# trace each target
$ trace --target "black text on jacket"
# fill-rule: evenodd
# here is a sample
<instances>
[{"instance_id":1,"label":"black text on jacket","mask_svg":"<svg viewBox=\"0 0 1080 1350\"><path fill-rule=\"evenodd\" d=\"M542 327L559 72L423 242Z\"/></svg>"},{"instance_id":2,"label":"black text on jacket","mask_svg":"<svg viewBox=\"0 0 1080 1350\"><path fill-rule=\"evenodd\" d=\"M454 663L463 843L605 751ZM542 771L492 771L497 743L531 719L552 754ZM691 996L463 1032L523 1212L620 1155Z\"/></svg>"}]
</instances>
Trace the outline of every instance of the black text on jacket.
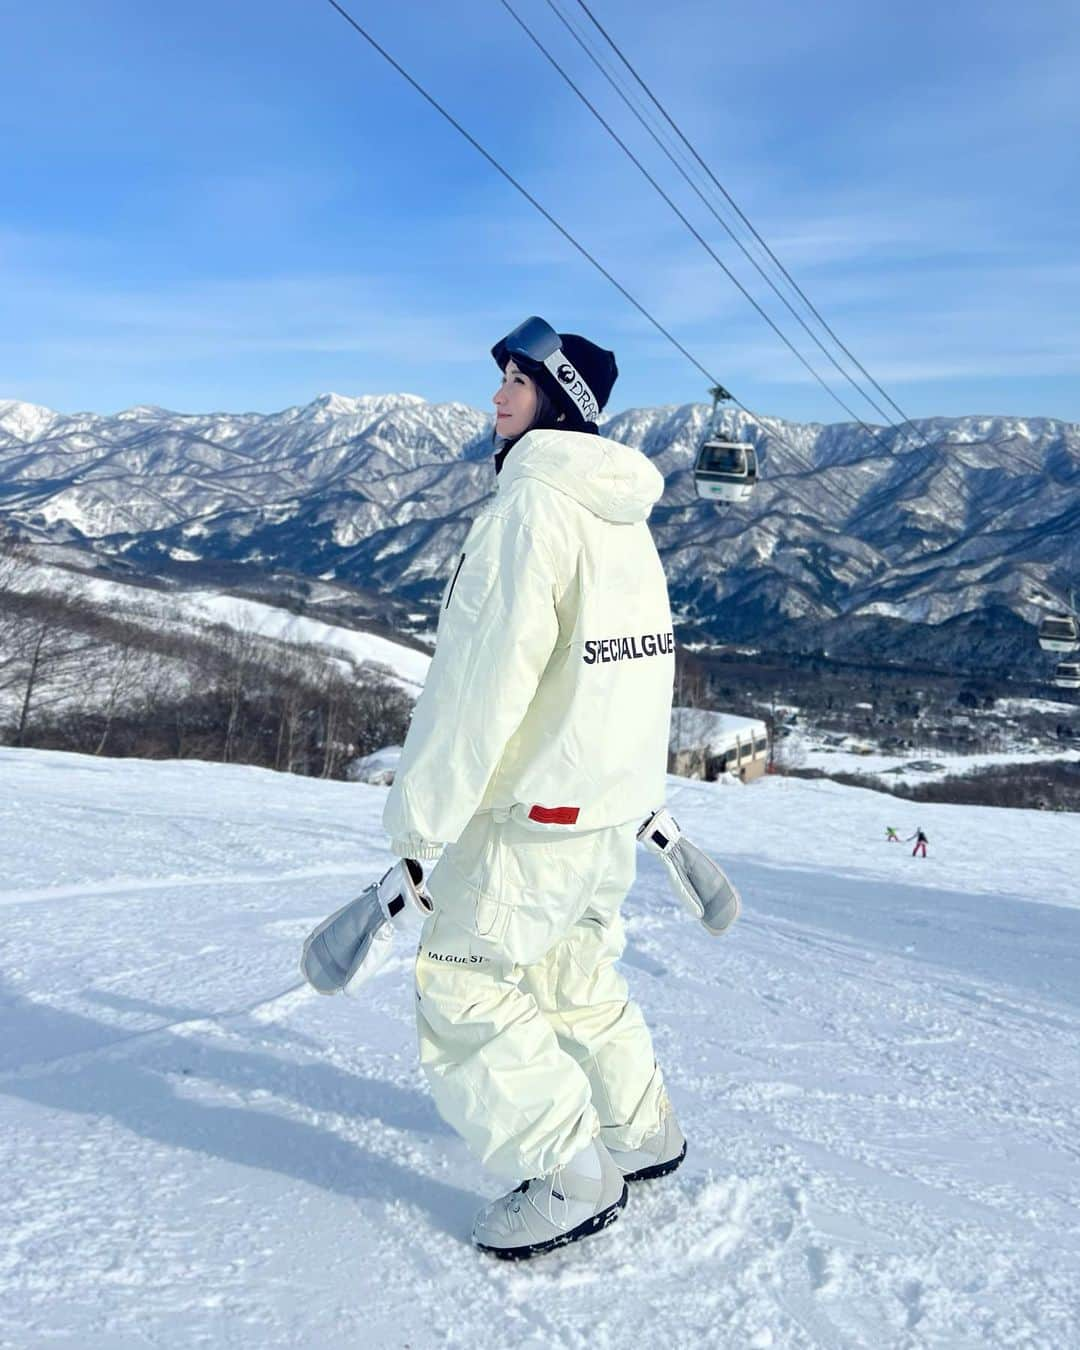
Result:
<instances>
[{"instance_id":1,"label":"black text on jacket","mask_svg":"<svg viewBox=\"0 0 1080 1350\"><path fill-rule=\"evenodd\" d=\"M659 634L645 634L640 637L618 637L596 641L590 639L584 643L584 664L606 663L628 659L639 659L643 657L674 653L673 631Z\"/></svg>"}]
</instances>

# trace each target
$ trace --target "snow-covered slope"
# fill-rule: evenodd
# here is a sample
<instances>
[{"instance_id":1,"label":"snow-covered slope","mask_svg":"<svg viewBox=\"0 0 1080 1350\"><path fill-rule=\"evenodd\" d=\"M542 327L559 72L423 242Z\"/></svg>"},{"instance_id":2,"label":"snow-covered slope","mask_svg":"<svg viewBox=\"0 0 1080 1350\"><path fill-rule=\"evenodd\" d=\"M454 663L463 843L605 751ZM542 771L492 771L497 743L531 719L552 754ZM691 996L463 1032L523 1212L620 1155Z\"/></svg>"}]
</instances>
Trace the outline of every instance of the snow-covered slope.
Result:
<instances>
[{"instance_id":1,"label":"snow-covered slope","mask_svg":"<svg viewBox=\"0 0 1080 1350\"><path fill-rule=\"evenodd\" d=\"M369 666L415 697L424 684L431 659L430 654L361 629L330 623L312 615L299 615L283 607L211 589L141 586L30 560L12 581L12 589L82 598L91 605L145 629L200 632L219 626L285 646L307 651L340 663L346 674ZM74 688L70 702L92 701L92 682ZM18 698L19 689L14 685L8 692L9 702Z\"/></svg>"},{"instance_id":2,"label":"snow-covered slope","mask_svg":"<svg viewBox=\"0 0 1080 1350\"><path fill-rule=\"evenodd\" d=\"M0 1345L16 1347L384 1347L837 1347L1062 1350L1080 1343L1080 1171L1080 901L1076 886L1080 817L902 803L832 783L769 779L747 788L669 778L669 800L684 828L725 862L744 892L745 914L728 938L711 941L671 900L660 865L643 853L628 905L627 975L648 1016L691 1151L671 1178L638 1187L618 1224L585 1244L509 1269L472 1251L466 1238L476 1204L500 1189L435 1115L416 1065L408 943L358 1000L321 999L300 986L295 963L307 929L389 863L379 818L387 789L191 762L116 761L0 748L0 911L5 925L0 965ZM880 841L886 821L930 834L926 861Z\"/></svg>"},{"instance_id":3,"label":"snow-covered slope","mask_svg":"<svg viewBox=\"0 0 1080 1350\"><path fill-rule=\"evenodd\" d=\"M604 433L643 450L666 476L666 491L651 518L683 636L817 647L858 655L926 656L947 664L998 664L1030 657L1031 623L1056 604L1080 571L1080 426L1051 419L1003 417L934 418L871 437L858 424L803 425L727 412L725 432L756 444L765 476L747 507L722 510L696 499L691 468L707 415L702 404L621 412L604 423ZM57 413L28 404L0 403L0 510L33 537L57 543L85 541L100 555L155 570L208 560L332 576L393 595L432 614L476 507L493 490L489 415L460 404L432 405L410 394L351 398L334 394L273 414L182 414L141 406L113 416Z\"/></svg>"}]
</instances>

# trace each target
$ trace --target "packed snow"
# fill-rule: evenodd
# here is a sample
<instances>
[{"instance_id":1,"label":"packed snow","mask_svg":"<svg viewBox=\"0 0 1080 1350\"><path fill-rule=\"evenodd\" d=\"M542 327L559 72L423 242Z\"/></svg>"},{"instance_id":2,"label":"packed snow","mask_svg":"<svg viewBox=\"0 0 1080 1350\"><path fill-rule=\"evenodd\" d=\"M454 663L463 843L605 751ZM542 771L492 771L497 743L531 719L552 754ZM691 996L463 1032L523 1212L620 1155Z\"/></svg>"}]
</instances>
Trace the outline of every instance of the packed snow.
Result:
<instances>
[{"instance_id":1,"label":"packed snow","mask_svg":"<svg viewBox=\"0 0 1080 1350\"><path fill-rule=\"evenodd\" d=\"M299 982L297 956L308 929L391 863L380 821L387 788L195 762L124 761L0 748L3 946L0 963L0 1346L132 1350L136 1347L643 1347L1024 1347L1059 1350L1080 1344L1080 917L1080 816L905 802L830 782L767 778L749 787L668 777L668 801L685 831L725 864L744 894L744 915L726 938L712 939L673 902L660 863L639 850L639 875L628 899L627 977L647 1015L690 1150L679 1172L635 1188L619 1222L590 1240L519 1265L496 1262L469 1246L473 1210L502 1189L436 1115L416 1063L408 942L357 999L321 999ZM884 841L885 824L929 834L928 859Z\"/></svg>"}]
</instances>

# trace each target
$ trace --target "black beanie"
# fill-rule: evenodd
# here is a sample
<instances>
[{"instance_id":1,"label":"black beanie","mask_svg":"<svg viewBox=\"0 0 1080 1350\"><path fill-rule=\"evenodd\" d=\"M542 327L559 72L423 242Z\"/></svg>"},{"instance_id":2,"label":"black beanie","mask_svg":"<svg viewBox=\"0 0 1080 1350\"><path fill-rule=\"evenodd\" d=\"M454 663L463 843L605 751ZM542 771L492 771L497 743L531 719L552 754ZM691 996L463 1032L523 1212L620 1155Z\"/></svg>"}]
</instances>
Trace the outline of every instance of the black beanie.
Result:
<instances>
[{"instance_id":1,"label":"black beanie","mask_svg":"<svg viewBox=\"0 0 1080 1350\"><path fill-rule=\"evenodd\" d=\"M604 349L577 334L559 334L562 351L591 389L601 411L607 403L618 374L614 353ZM542 366L538 374L538 379L553 397L557 405L568 412L570 425L592 427L596 424L585 422L577 405L571 398L560 381Z\"/></svg>"},{"instance_id":2,"label":"black beanie","mask_svg":"<svg viewBox=\"0 0 1080 1350\"><path fill-rule=\"evenodd\" d=\"M580 335L559 333L560 345L563 353L592 391L600 411L605 407L619 373L614 353L600 347ZM515 362L532 377L546 392L559 410L567 414L566 429L596 430L595 422L586 422L578 406L570 396L564 384L542 364L524 357L514 356ZM502 370L509 356L500 343L492 351Z\"/></svg>"}]
</instances>

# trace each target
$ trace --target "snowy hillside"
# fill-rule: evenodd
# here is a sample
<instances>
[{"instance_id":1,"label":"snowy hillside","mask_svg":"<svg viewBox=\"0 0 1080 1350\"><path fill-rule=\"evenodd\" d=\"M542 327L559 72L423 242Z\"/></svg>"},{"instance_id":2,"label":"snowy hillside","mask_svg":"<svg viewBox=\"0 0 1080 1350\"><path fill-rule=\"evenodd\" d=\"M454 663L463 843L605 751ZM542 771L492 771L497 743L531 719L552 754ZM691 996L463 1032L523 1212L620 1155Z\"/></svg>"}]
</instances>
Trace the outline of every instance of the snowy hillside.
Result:
<instances>
[{"instance_id":1,"label":"snowy hillside","mask_svg":"<svg viewBox=\"0 0 1080 1350\"><path fill-rule=\"evenodd\" d=\"M1046 418L984 417L934 418L871 437L858 424L806 425L726 413L725 433L757 445L765 478L746 507L721 510L696 498L691 469L708 410L691 404L620 412L603 424L605 434L643 450L664 474L667 488L650 521L668 576L676 618L686 639L757 641L864 656L927 657L950 667L1030 658L1031 624L1053 607L1080 572L1080 426ZM434 405L407 394L352 398L329 393L307 405L269 414L183 414L142 406L112 416L60 413L15 401L0 402L0 511L30 537L56 545L86 542L99 556L150 571L178 571L202 563L293 571L370 587L431 615L477 505L493 491L489 414L457 404Z\"/></svg>"},{"instance_id":2,"label":"snowy hillside","mask_svg":"<svg viewBox=\"0 0 1080 1350\"><path fill-rule=\"evenodd\" d=\"M295 963L307 929L389 864L379 820L386 789L195 762L118 761L0 748L3 946L0 963L0 1346L123 1350L140 1346L355 1347L836 1347L1065 1350L1080 1343L1080 899L1076 885L1080 816L905 804L831 783L769 778L748 788L669 778L669 801L686 831L726 862L745 896L745 914L729 937L713 941L673 904L659 863L643 853L629 901L626 973L648 1016L691 1151L673 1177L636 1187L619 1223L588 1242L513 1268L480 1256L467 1243L474 1208L501 1189L437 1118L416 1065L408 943L358 1000L321 999L300 986ZM928 860L883 842L884 823L929 833Z\"/></svg>"},{"instance_id":3,"label":"snowy hillside","mask_svg":"<svg viewBox=\"0 0 1080 1350\"><path fill-rule=\"evenodd\" d=\"M210 589L152 589L34 562L26 564L12 586L17 590L79 597L139 625L160 631L173 630L198 631L220 625L240 633L249 633L288 647L313 650L342 662L346 670L375 667L415 696L423 685L431 661L430 655L366 631L333 624L277 606Z\"/></svg>"}]
</instances>

